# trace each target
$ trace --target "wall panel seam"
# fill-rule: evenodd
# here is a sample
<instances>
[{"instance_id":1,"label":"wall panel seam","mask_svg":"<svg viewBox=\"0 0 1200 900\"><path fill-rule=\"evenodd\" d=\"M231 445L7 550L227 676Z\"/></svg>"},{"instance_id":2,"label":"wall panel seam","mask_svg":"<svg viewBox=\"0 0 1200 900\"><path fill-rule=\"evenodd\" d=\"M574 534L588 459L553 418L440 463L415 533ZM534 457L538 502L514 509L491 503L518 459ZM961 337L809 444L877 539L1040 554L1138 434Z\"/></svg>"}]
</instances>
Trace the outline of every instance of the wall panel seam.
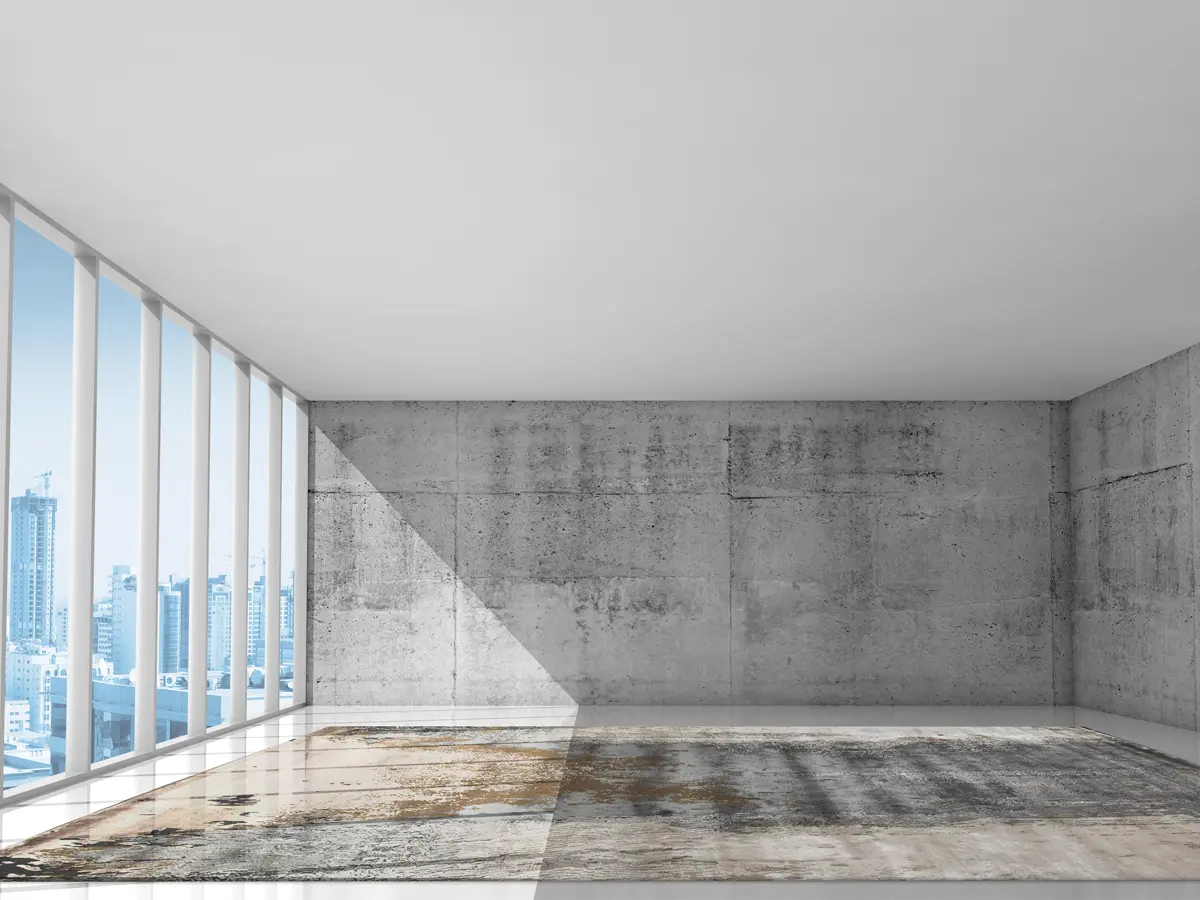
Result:
<instances>
[{"instance_id":1,"label":"wall panel seam","mask_svg":"<svg viewBox=\"0 0 1200 900\"><path fill-rule=\"evenodd\" d=\"M729 603L728 617L729 635L729 680L728 687L729 703L733 705L734 693L734 573L735 569L734 544L733 482L732 478L733 450L732 402L728 402L726 406L727 420L726 447L726 490L728 498L727 518L728 522L729 556L729 574L728 581Z\"/></svg>"},{"instance_id":2,"label":"wall panel seam","mask_svg":"<svg viewBox=\"0 0 1200 900\"><path fill-rule=\"evenodd\" d=\"M1200 460L1200 449L1195 419L1199 399L1195 394L1198 374L1194 366L1198 351L1198 345L1189 347L1186 362L1188 403L1187 410L1188 417L1189 475L1189 485L1191 492L1191 514L1193 573L1192 596L1193 637L1192 646L1192 664L1194 685L1192 719L1192 729L1200 729L1200 661L1197 648L1200 643L1200 611L1197 607L1200 600L1200 536L1197 532L1196 514L1198 509L1196 490L1196 467Z\"/></svg>"},{"instance_id":3,"label":"wall panel seam","mask_svg":"<svg viewBox=\"0 0 1200 900\"><path fill-rule=\"evenodd\" d=\"M1069 493L1075 494L1087 490L1092 490L1130 480L1173 471L1182 468L1191 468L1193 462L1189 460L1171 465L1120 476L1113 478L1074 487Z\"/></svg>"},{"instance_id":4,"label":"wall panel seam","mask_svg":"<svg viewBox=\"0 0 1200 900\"><path fill-rule=\"evenodd\" d=\"M460 599L465 597L465 592L460 584L458 545L459 537L459 494L461 490L461 401L455 401L455 475L453 503L453 569L454 581L452 591L452 646L453 658L451 670L451 706L458 706L459 652L458 610Z\"/></svg>"}]
</instances>

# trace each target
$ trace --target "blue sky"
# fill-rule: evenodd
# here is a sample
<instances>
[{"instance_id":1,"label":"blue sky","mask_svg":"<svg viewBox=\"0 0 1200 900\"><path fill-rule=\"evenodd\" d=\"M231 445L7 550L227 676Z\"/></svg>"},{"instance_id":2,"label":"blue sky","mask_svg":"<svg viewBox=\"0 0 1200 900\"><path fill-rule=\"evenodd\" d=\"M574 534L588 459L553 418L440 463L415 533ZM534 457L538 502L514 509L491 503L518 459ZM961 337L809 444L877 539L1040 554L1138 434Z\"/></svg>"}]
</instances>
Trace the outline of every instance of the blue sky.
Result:
<instances>
[{"instance_id":1,"label":"blue sky","mask_svg":"<svg viewBox=\"0 0 1200 900\"><path fill-rule=\"evenodd\" d=\"M58 498L55 592L60 599L67 596L71 548L69 542L71 474L71 377L73 298L73 261L71 255L20 222L15 238L10 496L41 485L34 476L51 469L51 494ZM101 278L98 322L95 580L97 597L105 595L112 564L137 565L138 507L138 425L141 303L108 280ZM160 580L170 573L186 578L190 546L192 386L192 337L184 328L165 318L163 331L161 467L160 474ZM212 386L210 526L210 572L227 574L231 566L233 363L227 356L214 352ZM262 553L266 540L267 416L268 387L259 378L251 381L251 557ZM287 583L294 559L291 519L294 509L294 407L285 401L282 578ZM252 558L252 579L262 571Z\"/></svg>"}]
</instances>

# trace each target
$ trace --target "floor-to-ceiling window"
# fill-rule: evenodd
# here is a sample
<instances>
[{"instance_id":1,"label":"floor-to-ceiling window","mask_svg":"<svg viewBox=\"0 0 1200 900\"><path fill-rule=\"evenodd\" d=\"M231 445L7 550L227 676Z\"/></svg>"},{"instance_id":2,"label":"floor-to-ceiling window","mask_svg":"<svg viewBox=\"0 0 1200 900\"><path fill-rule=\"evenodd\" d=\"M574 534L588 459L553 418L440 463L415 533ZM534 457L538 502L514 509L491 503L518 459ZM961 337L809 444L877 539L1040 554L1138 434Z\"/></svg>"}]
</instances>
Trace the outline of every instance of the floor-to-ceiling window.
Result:
<instances>
[{"instance_id":1,"label":"floor-to-ceiling window","mask_svg":"<svg viewBox=\"0 0 1200 900\"><path fill-rule=\"evenodd\" d=\"M131 679L135 666L136 638L136 569L138 561L138 450L141 302L108 278L100 278L97 323L97 381L94 588L92 636L92 761L97 763L132 751L134 740L134 686Z\"/></svg>"},{"instance_id":2,"label":"floor-to-ceiling window","mask_svg":"<svg viewBox=\"0 0 1200 900\"><path fill-rule=\"evenodd\" d=\"M279 661L280 706L292 705L294 661L305 649L297 641L295 589L297 454L295 402L288 391L282 408L282 467L279 611L268 593L267 559L273 490L269 488L273 378L256 368L251 383L249 510L239 517L235 500L235 437L235 366L253 367L123 272L15 201L10 228L9 201L0 186L0 253L12 234L12 293L0 293L0 303L12 302L10 432L1 435L10 488L4 500L7 586L2 621L5 653L2 683L5 793L114 759L219 724L236 724L275 706L265 695L268 662ZM198 465L195 412L195 372L205 375L212 346L209 469ZM233 534L244 529L250 534L246 607L233 592ZM209 542L208 569L193 572L193 560L196 539ZM205 631L204 661L190 660L192 627ZM249 636L245 653L232 652L233 635L244 620ZM230 702L235 685L249 688L245 711ZM208 491L208 532L195 499ZM280 646L267 645L277 614ZM157 566L146 565L157 542Z\"/></svg>"},{"instance_id":3,"label":"floor-to-ceiling window","mask_svg":"<svg viewBox=\"0 0 1200 900\"><path fill-rule=\"evenodd\" d=\"M71 471L74 260L72 255L25 224L17 222L14 235L9 464L9 592L6 629L4 743L4 786L10 789L64 771L65 743L63 711L66 702L67 600L70 548L67 544Z\"/></svg>"},{"instance_id":4,"label":"floor-to-ceiling window","mask_svg":"<svg viewBox=\"0 0 1200 900\"><path fill-rule=\"evenodd\" d=\"M233 617L232 569L233 539L234 430L234 362L230 356L214 346L212 357L210 457L209 572L208 595L208 667L212 689L221 699L221 724L230 722L231 652Z\"/></svg>"},{"instance_id":5,"label":"floor-to-ceiling window","mask_svg":"<svg viewBox=\"0 0 1200 900\"><path fill-rule=\"evenodd\" d=\"M192 487L192 396L193 338L189 328L183 327L164 315L162 327L161 421L159 500L159 533L157 643L157 683L156 714L158 743L187 734L188 649L190 592L189 572Z\"/></svg>"},{"instance_id":6,"label":"floor-to-ceiling window","mask_svg":"<svg viewBox=\"0 0 1200 900\"><path fill-rule=\"evenodd\" d=\"M293 704L295 591L296 506L297 449L296 444L296 407L294 399L284 396L282 408L281 530L280 603L280 709L285 708Z\"/></svg>"},{"instance_id":7,"label":"floor-to-ceiling window","mask_svg":"<svg viewBox=\"0 0 1200 900\"><path fill-rule=\"evenodd\" d=\"M268 517L269 411L269 386L255 371L251 378L250 405L250 434L248 624L247 695L247 717L252 718L264 713L266 646L266 556Z\"/></svg>"}]
</instances>

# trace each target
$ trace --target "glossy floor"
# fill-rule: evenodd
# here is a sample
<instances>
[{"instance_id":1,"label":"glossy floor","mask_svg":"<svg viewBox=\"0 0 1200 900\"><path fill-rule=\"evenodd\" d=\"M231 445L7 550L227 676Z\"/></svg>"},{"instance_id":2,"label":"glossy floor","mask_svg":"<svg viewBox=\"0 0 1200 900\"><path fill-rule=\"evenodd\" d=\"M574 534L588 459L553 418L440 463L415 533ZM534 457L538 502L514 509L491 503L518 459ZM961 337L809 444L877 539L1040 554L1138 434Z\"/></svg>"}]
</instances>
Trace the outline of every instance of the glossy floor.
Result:
<instances>
[{"instance_id":1,"label":"glossy floor","mask_svg":"<svg viewBox=\"0 0 1200 900\"><path fill-rule=\"evenodd\" d=\"M1082 725L1139 743L1200 764L1200 734L1072 708L780 708L764 707L646 708L620 707L485 709L358 709L308 708L231 735L0 811L0 845L6 847L51 828L145 792L331 725L531 725L569 727L573 725L889 725ZM1200 897L1200 886L1180 883L1143 885L959 883L726 884L712 883L626 885L567 883L471 883L449 884L354 884L354 897L603 897L731 897L735 896L908 897L966 896L1077 897L1105 896ZM212 884L160 885L3 885L5 895L25 894L43 900L53 897L242 897L319 898L341 896L346 886L326 884Z\"/></svg>"}]
</instances>

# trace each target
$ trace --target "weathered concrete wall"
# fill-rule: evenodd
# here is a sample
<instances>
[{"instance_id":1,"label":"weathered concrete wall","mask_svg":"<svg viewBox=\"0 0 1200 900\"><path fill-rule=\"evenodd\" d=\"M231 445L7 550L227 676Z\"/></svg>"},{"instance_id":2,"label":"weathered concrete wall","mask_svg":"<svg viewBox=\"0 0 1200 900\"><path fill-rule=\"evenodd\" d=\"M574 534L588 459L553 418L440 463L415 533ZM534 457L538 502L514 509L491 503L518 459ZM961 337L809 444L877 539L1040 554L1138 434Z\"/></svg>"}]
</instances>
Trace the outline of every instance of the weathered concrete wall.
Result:
<instances>
[{"instance_id":1,"label":"weathered concrete wall","mask_svg":"<svg viewBox=\"0 0 1200 900\"><path fill-rule=\"evenodd\" d=\"M733 697L740 702L1042 704L1055 701L1055 651L1063 652L1052 579L1051 504L1055 475L1053 404L745 403L732 406L733 578Z\"/></svg>"},{"instance_id":2,"label":"weathered concrete wall","mask_svg":"<svg viewBox=\"0 0 1200 900\"><path fill-rule=\"evenodd\" d=\"M1065 588L1071 581L1066 406L1047 403L363 403L312 404L310 664L314 702L343 704L740 703L1070 703L1071 623Z\"/></svg>"},{"instance_id":3,"label":"weathered concrete wall","mask_svg":"<svg viewBox=\"0 0 1200 900\"><path fill-rule=\"evenodd\" d=\"M1197 498L1192 475L1200 459L1200 346L1174 355L1077 398L1070 403L1070 526L1073 556L1074 680L1077 703L1086 707L1189 728L1197 728L1196 600Z\"/></svg>"}]
</instances>

